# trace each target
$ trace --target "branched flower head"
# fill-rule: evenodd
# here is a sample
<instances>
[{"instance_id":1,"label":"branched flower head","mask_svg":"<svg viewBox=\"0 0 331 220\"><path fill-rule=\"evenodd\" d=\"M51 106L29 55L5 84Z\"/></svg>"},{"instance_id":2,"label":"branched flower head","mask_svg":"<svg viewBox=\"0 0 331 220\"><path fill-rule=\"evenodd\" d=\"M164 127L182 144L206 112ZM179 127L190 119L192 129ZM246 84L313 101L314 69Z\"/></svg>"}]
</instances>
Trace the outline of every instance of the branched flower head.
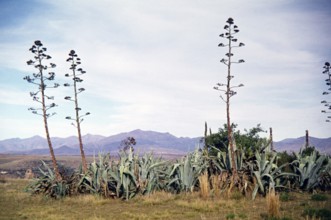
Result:
<instances>
[{"instance_id":1,"label":"branched flower head","mask_svg":"<svg viewBox=\"0 0 331 220\"><path fill-rule=\"evenodd\" d=\"M67 96L64 98L67 100L75 102L76 119L72 119L69 115L66 119L73 120L77 121L76 122L75 127L79 127L78 124L79 123L83 121L82 117L89 115L90 113L82 115L79 114L79 111L81 111L81 109L78 105L77 95L85 91L85 88L77 88L77 83L80 83L84 81L79 76L86 73L81 67L77 67L81 64L81 60L73 49L68 53L69 57L66 61L70 63L70 68L69 68L72 72L71 74L67 73L66 72L65 77L72 77L73 82L72 84L66 83L63 85L66 87L73 87L75 95L73 97Z\"/></svg>"},{"instance_id":2,"label":"branched flower head","mask_svg":"<svg viewBox=\"0 0 331 220\"><path fill-rule=\"evenodd\" d=\"M43 60L47 60L51 59L51 56L45 53L48 50L43 45L40 40L36 40L32 46L29 50L34 54L33 59L28 60L26 64L36 68L37 72L23 78L25 80L29 83L33 84L38 85L38 91L34 92L30 92L30 95L34 101L41 103L44 107L46 111L52 108L58 106L53 103L47 106L45 99L49 100L53 100L54 98L53 96L49 96L45 94L45 88L56 88L60 86L57 82L52 85L47 85L45 81L53 81L55 78L55 72L45 72L49 69L55 68L56 64L53 63L45 64ZM44 115L44 113L39 113L37 112L44 109L42 108L40 109L30 108L33 114ZM47 114L44 116L49 117L55 114L53 113L51 114Z\"/></svg>"}]
</instances>

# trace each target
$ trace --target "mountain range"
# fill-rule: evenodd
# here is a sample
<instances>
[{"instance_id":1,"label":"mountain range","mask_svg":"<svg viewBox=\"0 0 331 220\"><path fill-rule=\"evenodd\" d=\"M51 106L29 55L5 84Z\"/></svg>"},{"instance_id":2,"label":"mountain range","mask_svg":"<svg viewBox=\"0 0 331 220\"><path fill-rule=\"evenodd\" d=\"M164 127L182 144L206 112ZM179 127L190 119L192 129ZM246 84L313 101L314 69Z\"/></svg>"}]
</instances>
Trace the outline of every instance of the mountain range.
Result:
<instances>
[{"instance_id":1,"label":"mountain range","mask_svg":"<svg viewBox=\"0 0 331 220\"><path fill-rule=\"evenodd\" d=\"M134 147L137 152L141 153L154 151L157 154L167 154L182 155L194 149L199 145L201 138L177 137L168 133L164 133L152 131L145 131L139 129L106 137L105 136L88 134L83 136L84 150L87 155L93 155L99 152L104 152L117 153L122 146L121 145L122 141L129 137L135 138L137 144ZM24 139L16 138L0 141L0 153L9 153L38 154L48 154L49 152L47 142L45 138L38 136L32 136L34 137ZM71 136L66 138L59 138L57 137L51 138L55 154L62 155L78 155L80 154L77 136Z\"/></svg>"},{"instance_id":2,"label":"mountain range","mask_svg":"<svg viewBox=\"0 0 331 220\"><path fill-rule=\"evenodd\" d=\"M280 152L285 151L289 152L294 151L292 152L297 152L299 151L301 147L305 145L305 139L306 137L302 136L304 137L294 138L289 138L278 142L274 142L275 150ZM309 145L315 147L320 153L331 155L331 137L329 138L321 138L309 137Z\"/></svg>"},{"instance_id":3,"label":"mountain range","mask_svg":"<svg viewBox=\"0 0 331 220\"><path fill-rule=\"evenodd\" d=\"M87 155L93 155L99 152L109 152L112 154L116 154L122 146L122 141L128 137L134 137L137 143L134 148L138 153L150 152L152 151L156 154L179 155L183 155L201 145L201 137L192 138L184 137L177 137L169 133L164 133L152 131L145 131L137 129L132 131L106 137L106 136L88 134L83 136L84 150ZM48 154L49 152L46 139L39 136L32 136L34 137L24 139L16 138L4 140L0 141L0 153L25 154L34 154L38 155L43 154ZM60 138L56 137L52 138L52 142L56 155L80 155L78 140L74 135L66 138ZM297 151L305 144L305 137L287 139L274 143L275 150L280 151L286 151L288 152ZM310 137L309 140L311 146L315 146L321 153L325 153L331 155L331 138L320 138Z\"/></svg>"}]
</instances>

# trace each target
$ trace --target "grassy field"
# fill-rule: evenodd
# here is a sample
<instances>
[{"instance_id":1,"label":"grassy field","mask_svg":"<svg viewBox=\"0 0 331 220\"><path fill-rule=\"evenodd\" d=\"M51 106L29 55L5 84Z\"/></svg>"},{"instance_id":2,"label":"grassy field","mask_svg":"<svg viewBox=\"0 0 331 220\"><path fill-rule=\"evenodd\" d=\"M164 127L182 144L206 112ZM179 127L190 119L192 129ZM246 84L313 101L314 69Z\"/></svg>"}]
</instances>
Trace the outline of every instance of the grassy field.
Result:
<instances>
[{"instance_id":1,"label":"grassy field","mask_svg":"<svg viewBox=\"0 0 331 220\"><path fill-rule=\"evenodd\" d=\"M198 193L191 193L178 195L174 195L162 192L156 193L150 196L138 196L129 201L125 201L118 199L107 199L92 195L76 196L59 200L48 199L40 195L32 196L28 193L24 192L24 188L28 184L29 180L17 179L4 179L2 178L0 182L0 219L71 219L92 219L96 220L107 219L248 219L252 220L259 219L266 219L267 212L266 199L263 197L259 197L254 201L248 198L245 198L238 194L233 194L231 198L217 198L201 199ZM301 219L316 219L312 217L308 218L302 214L318 209L331 210L331 196L326 194L327 200L323 201L318 201L312 200L312 194L289 193L289 195L281 196L280 212L282 217L280 219L290 219L294 220Z\"/></svg>"}]
</instances>

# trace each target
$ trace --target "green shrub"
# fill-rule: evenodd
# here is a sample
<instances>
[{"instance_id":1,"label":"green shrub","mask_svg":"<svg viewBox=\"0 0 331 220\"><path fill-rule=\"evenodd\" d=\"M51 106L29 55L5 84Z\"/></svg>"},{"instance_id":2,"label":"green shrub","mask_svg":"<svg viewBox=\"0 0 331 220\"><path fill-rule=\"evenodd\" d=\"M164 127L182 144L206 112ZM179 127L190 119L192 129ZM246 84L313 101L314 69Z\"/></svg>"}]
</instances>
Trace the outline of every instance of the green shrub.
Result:
<instances>
[{"instance_id":1,"label":"green shrub","mask_svg":"<svg viewBox=\"0 0 331 220\"><path fill-rule=\"evenodd\" d=\"M46 170L39 168L41 174L39 177L35 179L27 186L25 190L33 194L43 194L44 196L53 198L57 199L62 198L71 194L73 190L72 188L74 180L74 176L67 176L61 180L56 179L56 175L50 167L43 161L41 161L43 166Z\"/></svg>"},{"instance_id":2,"label":"green shrub","mask_svg":"<svg viewBox=\"0 0 331 220\"><path fill-rule=\"evenodd\" d=\"M288 192L284 192L280 193L280 201L284 202L289 201L290 201L291 197L290 199L290 196Z\"/></svg>"},{"instance_id":3,"label":"green shrub","mask_svg":"<svg viewBox=\"0 0 331 220\"><path fill-rule=\"evenodd\" d=\"M230 213L226 215L226 219L235 219L235 214L234 213Z\"/></svg>"},{"instance_id":4,"label":"green shrub","mask_svg":"<svg viewBox=\"0 0 331 220\"><path fill-rule=\"evenodd\" d=\"M320 220L331 220L331 210L324 208L318 210L318 215L316 216L322 219Z\"/></svg>"},{"instance_id":5,"label":"green shrub","mask_svg":"<svg viewBox=\"0 0 331 220\"><path fill-rule=\"evenodd\" d=\"M296 199L295 195L289 192L282 192L278 195L280 195L280 201L285 202L290 201L294 201Z\"/></svg>"},{"instance_id":6,"label":"green shrub","mask_svg":"<svg viewBox=\"0 0 331 220\"><path fill-rule=\"evenodd\" d=\"M241 219L247 219L247 215L243 213L241 213L237 216Z\"/></svg>"},{"instance_id":7,"label":"green shrub","mask_svg":"<svg viewBox=\"0 0 331 220\"><path fill-rule=\"evenodd\" d=\"M280 218L280 220L293 220L291 218L287 217L284 217Z\"/></svg>"},{"instance_id":8,"label":"green shrub","mask_svg":"<svg viewBox=\"0 0 331 220\"><path fill-rule=\"evenodd\" d=\"M303 213L302 216L307 216L311 217L315 216L316 217L317 210L313 208L307 207L309 208L305 208Z\"/></svg>"},{"instance_id":9,"label":"green shrub","mask_svg":"<svg viewBox=\"0 0 331 220\"><path fill-rule=\"evenodd\" d=\"M311 196L311 200L316 201L327 201L328 199L327 195L323 194L315 194Z\"/></svg>"},{"instance_id":10,"label":"green shrub","mask_svg":"<svg viewBox=\"0 0 331 220\"><path fill-rule=\"evenodd\" d=\"M303 211L305 212L301 215L304 217L309 216L311 218L316 217L314 218L318 218L322 220L331 220L331 212L330 210L325 208L319 209L309 208L307 208Z\"/></svg>"}]
</instances>

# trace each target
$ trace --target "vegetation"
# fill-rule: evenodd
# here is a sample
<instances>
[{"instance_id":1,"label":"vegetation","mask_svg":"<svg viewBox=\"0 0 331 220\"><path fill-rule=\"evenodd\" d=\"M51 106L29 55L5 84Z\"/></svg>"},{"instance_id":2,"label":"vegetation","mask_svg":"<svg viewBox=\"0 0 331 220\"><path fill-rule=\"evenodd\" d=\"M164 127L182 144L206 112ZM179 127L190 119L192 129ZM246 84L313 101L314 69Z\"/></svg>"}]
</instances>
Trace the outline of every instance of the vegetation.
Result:
<instances>
[{"instance_id":1,"label":"vegetation","mask_svg":"<svg viewBox=\"0 0 331 220\"><path fill-rule=\"evenodd\" d=\"M330 220L331 218L331 211L329 209L321 208L312 208L308 207L310 208L306 208L303 213L302 216L309 216L311 218L315 218L323 220Z\"/></svg>"},{"instance_id":2,"label":"vegetation","mask_svg":"<svg viewBox=\"0 0 331 220\"><path fill-rule=\"evenodd\" d=\"M124 202L118 199L108 199L97 195L87 194L83 194L67 197L57 200L47 198L39 196L31 196L21 190L29 183L29 180L17 179L6 179L6 183L0 183L0 219L46 219L50 220L54 219L96 219L100 220L105 219L178 219L226 219L227 216L234 215L234 219L273 219L267 217L268 215L265 197L258 196L254 201L245 197L239 200L222 197L214 197L205 199L200 197L199 193L193 193L173 194L162 191L158 191L146 196L139 195L128 201ZM289 219L293 220L302 219L313 219L309 216L313 212L308 210L318 211L322 214L330 211L331 209L328 203L316 201L310 201L311 195L294 192L290 193L295 199L285 202L280 202L280 217L276 220L285 219ZM325 194L328 198L330 201L330 194ZM306 201L305 205L301 205L303 201Z\"/></svg>"},{"instance_id":3,"label":"vegetation","mask_svg":"<svg viewBox=\"0 0 331 220\"><path fill-rule=\"evenodd\" d=\"M42 161L43 165L47 170L47 171L40 169L41 174L39 178L37 178L27 186L27 191L30 191L35 194L42 194L47 197L57 198L61 198L66 196L70 194L70 183L67 182L66 179L62 179L59 181L54 174L54 172L47 166L45 162Z\"/></svg>"},{"instance_id":4,"label":"vegetation","mask_svg":"<svg viewBox=\"0 0 331 220\"><path fill-rule=\"evenodd\" d=\"M276 195L274 187L270 187L269 190L268 195L267 193L266 200L268 213L268 217L271 218L279 218L280 216L280 202L279 195Z\"/></svg>"},{"instance_id":5,"label":"vegetation","mask_svg":"<svg viewBox=\"0 0 331 220\"><path fill-rule=\"evenodd\" d=\"M33 84L38 85L38 91L34 92L30 92L30 96L34 99L32 100L41 104L41 108L28 108L32 113L37 115L41 115L43 118L46 136L52 160L55 173L56 180L61 181L61 176L58 167L51 140L48 125L48 118L54 115L56 113L46 113L50 109L57 106L55 103L47 104L45 100L54 100L54 96L48 96L45 92L46 88L56 88L60 85L58 83L54 83L51 87L45 83L48 81L53 81L55 78L55 72L48 72L47 76L45 73L48 69L52 69L56 67L55 63L43 64L44 60L48 60L51 59L51 56L46 54L47 48L42 46L44 45L38 40L36 40L33 46L29 49L34 55L34 59L27 61L27 65L32 65L36 68L38 72L31 75L33 76L27 76L23 78L28 82Z\"/></svg>"},{"instance_id":6,"label":"vegetation","mask_svg":"<svg viewBox=\"0 0 331 220\"><path fill-rule=\"evenodd\" d=\"M326 195L322 194L314 194L311 196L311 200L316 201L327 201L328 199L328 197Z\"/></svg>"},{"instance_id":7,"label":"vegetation","mask_svg":"<svg viewBox=\"0 0 331 220\"><path fill-rule=\"evenodd\" d=\"M252 128L248 130L245 129L243 134L240 130L236 130L237 125L232 123L231 128L235 142L235 150L239 149L245 152L245 157L249 157L253 156L255 151L269 145L269 140L265 138L260 137L260 132L265 132L259 123L257 126ZM212 148L216 148L224 152L228 152L229 141L228 140L228 131L227 126L225 123L222 129L221 127L218 132L213 134L208 135L205 139L205 144L211 155L217 152Z\"/></svg>"},{"instance_id":8,"label":"vegetation","mask_svg":"<svg viewBox=\"0 0 331 220\"><path fill-rule=\"evenodd\" d=\"M71 124L77 128L79 144L82 161L83 172L86 173L87 171L87 163L85 155L84 150L81 132L81 122L83 122L83 117L89 115L90 113L88 112L82 115L80 113L81 109L78 104L78 94L86 90L83 88L77 88L77 83L81 83L83 80L79 77L87 72L82 69L77 67L81 64L81 60L78 56L74 50L70 50L69 57L66 61L71 63L70 69L72 72L72 74L65 74L66 77L72 77L73 83L74 84L65 83L64 86L68 87L72 86L74 91L74 98L67 96L64 98L67 100L74 102L75 108L75 118L71 118L70 116L67 116L66 119L75 121Z\"/></svg>"},{"instance_id":9,"label":"vegetation","mask_svg":"<svg viewBox=\"0 0 331 220\"><path fill-rule=\"evenodd\" d=\"M289 217L285 215L287 208L280 203L295 203L291 208L299 206L293 196L295 191L306 192L326 191L331 189L331 158L321 154L313 147L305 146L298 153L290 155L286 152L278 153L272 149L272 139L261 138L259 134L264 131L259 124L254 128L242 132L236 130L237 125L231 123L230 112L230 98L237 93L233 89L244 85L232 86L231 64L236 63L243 63L244 60L233 61L233 48L245 46L234 37L239 31L232 18L228 18L225 31L220 37L227 39L227 44L220 43L219 47L227 47L228 50L221 62L227 66L227 84L218 83L215 89L225 93L220 96L226 104L227 122L216 134L207 134L207 124L205 130L204 149L197 149L176 160L165 160L150 154L141 155L134 152L135 138L129 137L122 141L118 157L113 157L109 154L100 154L89 163L86 158L81 135L81 123L84 117L91 113L80 114L81 109L78 104L78 95L85 90L76 84L84 81L79 77L86 72L78 67L82 62L74 50L70 51L68 61L71 65L70 69L73 73L64 75L72 78L73 84L67 83L63 86L74 87L74 97L66 96L66 100L74 101L75 107L75 118L69 116L65 118L73 121L77 129L82 163L82 168L73 171L59 166L55 157L48 129L47 119L51 116L47 111L57 105L54 103L46 105L46 99L52 100L54 98L45 94L45 88L57 88L59 84L50 87L44 82L54 80L55 72L49 72L47 77L43 74L47 69L54 68L56 64L43 65L43 60L51 59L40 41L36 41L30 50L36 58L27 62L37 68L39 72L23 78L29 82L39 86L39 91L30 93L34 100L41 104L42 108L29 108L33 113L43 116L47 138L52 160L52 166L43 161L37 177L28 183L26 190L32 194L41 194L50 208L48 213L35 214L33 205L42 203L41 197L28 197L24 195L17 195L27 207L22 207L19 217L59 219L59 208L53 208L59 206L64 210L74 210L76 218L104 219L114 214L117 218L135 218L139 219L154 218L171 219L175 218L186 219L206 218L249 219L296 219L300 216L326 219L330 212L329 207L324 207L328 198L321 193L311 197L311 202L325 202L324 206L320 204L315 206L305 205ZM4 197L0 201L3 205L11 206L10 194L14 192L12 188L15 181L2 179L0 184ZM107 215L100 213L91 210L107 210ZM89 205L86 212L81 210L82 204L84 208ZM119 203L123 199L128 203ZM79 211L75 211L75 207L80 207ZM69 215L62 218L73 218ZM23 183L16 180L17 185ZM14 213L10 218L17 217ZM32 205L28 203L35 199ZM146 213L140 211L149 209ZM139 214L132 214L137 210ZM81 212L86 215L81 217Z\"/></svg>"},{"instance_id":10,"label":"vegetation","mask_svg":"<svg viewBox=\"0 0 331 220\"><path fill-rule=\"evenodd\" d=\"M316 149L309 155L305 155L303 148L302 148L299 153L296 153L296 159L291 163L294 168L294 170L297 175L297 183L299 184L299 188L303 190L310 191L314 190L316 188L326 188L330 189L330 168L329 170L330 164L330 158L324 155L318 156ZM324 175L325 177L328 180L324 180Z\"/></svg>"},{"instance_id":11,"label":"vegetation","mask_svg":"<svg viewBox=\"0 0 331 220\"><path fill-rule=\"evenodd\" d=\"M331 91L331 70L330 72L331 66L329 62L326 62L323 68L324 68L323 74L325 74L327 75L326 84L328 88L329 91ZM321 112L326 114L330 114L331 112L331 102L326 100L324 100L321 102L326 108L326 110L322 110ZM327 95L331 94L330 92L325 91L324 90L323 95ZM330 120L331 116L328 116L326 120L326 122L331 122Z\"/></svg>"},{"instance_id":12,"label":"vegetation","mask_svg":"<svg viewBox=\"0 0 331 220\"><path fill-rule=\"evenodd\" d=\"M239 197L233 195L238 194L255 199L257 194L266 195L270 191L270 187L280 191L292 191L298 189L309 192L317 190L329 190L331 177L330 172L330 159L323 155L318 157L315 150L310 156L304 156L302 150L296 155L297 159L291 162L292 172L285 172L284 168L289 164L276 165L277 153L272 151L256 150L254 156L247 158L240 148L236 150L237 158L236 164L239 178L237 188L233 192L234 186L231 181L229 154L216 148L217 155L210 155L202 150L198 149L177 160L168 161L161 158L156 158L151 154L140 155L134 153L134 148L130 147L120 151L119 158L113 158L108 154L99 154L98 158L89 164L87 172L83 175L79 170L68 175L62 174L63 178L60 182L55 180L53 171L44 163L43 165L45 170L41 170L41 175L28 186L28 190L34 194L42 193L49 197L60 198L67 195L84 194L93 194L105 197L118 198L128 200L140 195L149 195L157 191L163 191L174 194L200 192L202 198L225 196L230 198Z\"/></svg>"},{"instance_id":13,"label":"vegetation","mask_svg":"<svg viewBox=\"0 0 331 220\"><path fill-rule=\"evenodd\" d=\"M221 99L226 103L226 107L227 125L229 150L230 154L231 171L234 177L233 182L235 182L237 177L237 170L235 164L235 156L234 141L232 131L231 121L230 114L230 98L236 94L233 88L242 87L243 83L237 86L233 86L230 81L235 77L231 73L231 67L233 63L242 63L245 61L241 59L238 61L232 61L233 52L232 54L234 48L244 46L244 43L237 43L238 39L234 37L239 31L238 26L234 24L234 20L232 18L228 18L227 23L224 27L225 33L220 34L220 37L227 39L227 44L220 43L218 46L221 47L227 47L227 53L225 54L226 58L223 58L220 62L227 66L227 79L226 84L221 83L217 83L217 85L213 88L219 91L224 92L225 98L221 95Z\"/></svg>"}]
</instances>

